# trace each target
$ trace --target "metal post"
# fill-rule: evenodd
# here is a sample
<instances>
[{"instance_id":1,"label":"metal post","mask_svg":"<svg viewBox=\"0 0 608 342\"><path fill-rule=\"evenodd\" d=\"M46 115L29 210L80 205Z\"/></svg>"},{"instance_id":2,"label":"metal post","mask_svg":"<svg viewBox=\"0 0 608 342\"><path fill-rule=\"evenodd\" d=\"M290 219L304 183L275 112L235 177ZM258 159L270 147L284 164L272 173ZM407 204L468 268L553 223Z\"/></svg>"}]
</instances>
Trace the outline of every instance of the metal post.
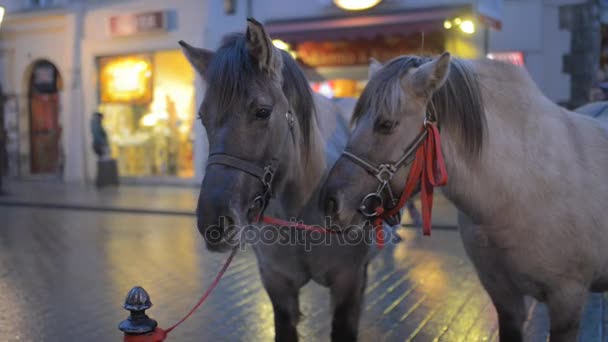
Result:
<instances>
[{"instance_id":1,"label":"metal post","mask_svg":"<svg viewBox=\"0 0 608 342\"><path fill-rule=\"evenodd\" d=\"M129 291L125 300L124 308L130 312L130 316L119 324L119 328L124 334L124 342L156 342L163 341L166 335L161 329L157 329L158 323L146 315L145 311L153 306L149 296L144 287L136 286Z\"/></svg>"}]
</instances>

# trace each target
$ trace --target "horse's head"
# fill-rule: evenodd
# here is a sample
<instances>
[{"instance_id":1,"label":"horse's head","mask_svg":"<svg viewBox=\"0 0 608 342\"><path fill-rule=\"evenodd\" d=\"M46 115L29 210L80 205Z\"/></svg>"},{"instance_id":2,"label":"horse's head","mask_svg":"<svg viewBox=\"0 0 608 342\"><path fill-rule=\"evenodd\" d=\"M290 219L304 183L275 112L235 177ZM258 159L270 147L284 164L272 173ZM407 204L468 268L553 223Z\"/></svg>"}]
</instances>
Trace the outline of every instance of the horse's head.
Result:
<instances>
[{"instance_id":1,"label":"horse's head","mask_svg":"<svg viewBox=\"0 0 608 342\"><path fill-rule=\"evenodd\" d=\"M377 207L382 206L387 209L395 206L394 199L398 199L404 187L410 167L409 163L403 162L395 168L395 163L404 157L420 137L421 128L432 106L428 106L434 93L445 84L450 70L450 55L445 53L435 59L412 57L399 57L383 65L373 61L370 67L370 79L357 103L353 116L354 129L344 153L334 166L325 184L322 200L326 215L332 218L333 224L338 226L357 225L373 216Z\"/></svg>"},{"instance_id":2,"label":"horse's head","mask_svg":"<svg viewBox=\"0 0 608 342\"><path fill-rule=\"evenodd\" d=\"M234 34L226 37L218 50L213 52L193 47L184 42L180 42L187 57L206 82L207 88L199 113L209 139L209 158L199 197L197 212L197 225L210 250L225 251L239 243L241 229L256 220L272 194L279 193L286 183L291 159L297 154L299 139L307 140L306 126L297 112L303 101L312 102L312 94L296 94L300 88L309 89L304 77L300 75L292 75L298 67L288 54L277 49L261 24L249 18L246 34Z\"/></svg>"}]
</instances>

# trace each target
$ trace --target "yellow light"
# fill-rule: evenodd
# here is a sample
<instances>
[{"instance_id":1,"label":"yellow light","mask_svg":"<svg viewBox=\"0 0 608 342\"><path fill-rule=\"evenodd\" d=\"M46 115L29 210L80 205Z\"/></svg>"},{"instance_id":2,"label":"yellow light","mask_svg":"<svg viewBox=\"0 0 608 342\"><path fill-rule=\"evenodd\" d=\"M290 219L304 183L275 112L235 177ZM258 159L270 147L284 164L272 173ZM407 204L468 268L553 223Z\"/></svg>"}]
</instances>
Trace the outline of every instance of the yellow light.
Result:
<instances>
[{"instance_id":1,"label":"yellow light","mask_svg":"<svg viewBox=\"0 0 608 342\"><path fill-rule=\"evenodd\" d=\"M368 9L373 7L379 4L383 0L333 0L335 5L345 10L356 11Z\"/></svg>"},{"instance_id":2,"label":"yellow light","mask_svg":"<svg viewBox=\"0 0 608 342\"><path fill-rule=\"evenodd\" d=\"M474 23L470 20L464 20L460 25L460 27L461 31L467 34L473 34L475 31L475 27Z\"/></svg>"},{"instance_id":3,"label":"yellow light","mask_svg":"<svg viewBox=\"0 0 608 342\"><path fill-rule=\"evenodd\" d=\"M449 20L445 20L443 26L444 24L444 28L446 29L450 29L452 28L452 24Z\"/></svg>"},{"instance_id":4,"label":"yellow light","mask_svg":"<svg viewBox=\"0 0 608 342\"><path fill-rule=\"evenodd\" d=\"M279 39L275 39L271 42L273 42L273 45L279 49L287 51L289 51L290 47L290 45L283 41Z\"/></svg>"},{"instance_id":5,"label":"yellow light","mask_svg":"<svg viewBox=\"0 0 608 342\"><path fill-rule=\"evenodd\" d=\"M137 57L121 57L110 59L106 62L103 62L101 67L102 71L101 75L102 93L102 102L148 102L151 98L150 82L152 75L152 66L150 61Z\"/></svg>"},{"instance_id":6,"label":"yellow light","mask_svg":"<svg viewBox=\"0 0 608 342\"><path fill-rule=\"evenodd\" d=\"M149 77L151 74L149 66L146 62L142 61L125 60L109 67L107 72L111 74L112 86L113 90L119 92L132 92L137 90L143 88L141 77Z\"/></svg>"},{"instance_id":7,"label":"yellow light","mask_svg":"<svg viewBox=\"0 0 608 342\"><path fill-rule=\"evenodd\" d=\"M2 23L5 13L5 8L2 6L0 6L0 24Z\"/></svg>"},{"instance_id":8,"label":"yellow light","mask_svg":"<svg viewBox=\"0 0 608 342\"><path fill-rule=\"evenodd\" d=\"M454 23L457 25L460 25L462 21L461 18L457 17L454 19Z\"/></svg>"}]
</instances>

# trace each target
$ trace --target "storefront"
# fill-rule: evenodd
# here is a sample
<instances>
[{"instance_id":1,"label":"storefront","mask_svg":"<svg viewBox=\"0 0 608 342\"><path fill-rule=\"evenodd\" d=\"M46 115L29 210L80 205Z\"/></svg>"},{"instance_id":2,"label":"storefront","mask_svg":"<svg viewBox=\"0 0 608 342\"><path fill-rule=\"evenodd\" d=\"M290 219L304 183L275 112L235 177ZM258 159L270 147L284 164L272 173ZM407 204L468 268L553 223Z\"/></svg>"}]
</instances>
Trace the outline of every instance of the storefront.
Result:
<instances>
[{"instance_id":1,"label":"storefront","mask_svg":"<svg viewBox=\"0 0 608 342\"><path fill-rule=\"evenodd\" d=\"M414 1L410 2L371 0L340 0L313 2L290 2L288 6L279 6L269 0L258 0L248 8L239 7L244 10L231 15L235 17L246 12L262 21L277 47L289 51L307 72L308 78L314 90L329 97L358 97L368 80L368 66L371 58L384 62L401 55L432 55L449 50L453 55L464 58L475 58L484 56L487 48L484 43L488 36L488 30L495 26L490 22L499 23L495 15L490 16L488 9L495 8L490 3L480 7L480 1ZM210 35L219 35L238 28L228 28L226 23L235 22L214 14L210 19ZM220 33L215 23L226 28Z\"/></svg>"},{"instance_id":2,"label":"storefront","mask_svg":"<svg viewBox=\"0 0 608 342\"><path fill-rule=\"evenodd\" d=\"M193 152L194 136L193 130L195 106L194 72L180 50L164 50L150 53L102 57L98 58L99 102L98 111L104 114L103 122L109 138L112 156L118 161L119 175L126 177L165 176L184 178L194 178Z\"/></svg>"},{"instance_id":3,"label":"storefront","mask_svg":"<svg viewBox=\"0 0 608 342\"><path fill-rule=\"evenodd\" d=\"M204 14L206 3L196 4L190 1L175 1L169 9L163 1L133 3L90 11L85 24L88 36L83 45L83 83L94 85L94 91L84 93L85 107L90 109L85 117L86 141L91 141L89 122L93 112L103 113L103 125L107 133L112 157L116 159L121 183L168 184L194 184L202 177L201 156L206 154L206 135L195 114L202 97L202 82L183 54L177 42L182 38L200 46L203 39L203 30L200 23L207 19ZM96 156L90 148L86 152L87 175L90 180L94 178ZM105 31L100 32L99 27L106 27Z\"/></svg>"},{"instance_id":4,"label":"storefront","mask_svg":"<svg viewBox=\"0 0 608 342\"><path fill-rule=\"evenodd\" d=\"M368 78L368 66L371 58L384 62L401 55L433 55L449 49L459 57L477 57L483 54L474 38L475 28L479 23L469 6L457 6L414 10L366 15L357 15L332 18L267 22L266 27L269 33L275 40L275 46L288 51L306 68L314 69L321 79L309 79L314 90L329 97L358 97L366 83Z\"/></svg>"}]
</instances>

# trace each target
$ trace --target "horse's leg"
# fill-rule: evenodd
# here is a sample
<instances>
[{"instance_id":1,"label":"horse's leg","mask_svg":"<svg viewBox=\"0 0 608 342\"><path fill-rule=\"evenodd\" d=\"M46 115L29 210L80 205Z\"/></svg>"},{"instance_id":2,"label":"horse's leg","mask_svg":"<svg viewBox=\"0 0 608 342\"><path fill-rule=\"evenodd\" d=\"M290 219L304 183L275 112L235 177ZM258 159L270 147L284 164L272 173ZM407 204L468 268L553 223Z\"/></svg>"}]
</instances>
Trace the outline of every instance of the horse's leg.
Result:
<instances>
[{"instance_id":1,"label":"horse's leg","mask_svg":"<svg viewBox=\"0 0 608 342\"><path fill-rule=\"evenodd\" d=\"M333 314L331 340L335 342L348 341L356 341L358 332L359 321L367 278L367 264L357 268L346 268L335 277L331 285L331 295Z\"/></svg>"},{"instance_id":2,"label":"horse's leg","mask_svg":"<svg viewBox=\"0 0 608 342\"><path fill-rule=\"evenodd\" d=\"M523 327L526 317L526 312L524 296L514 285L508 271L501 262L502 251L490 246L480 226L474 224L463 213L459 212L458 219L460 231L464 247L475 267L480 281L486 291L489 295L497 311L499 328L499 341L504 342L523 342Z\"/></svg>"},{"instance_id":3,"label":"horse's leg","mask_svg":"<svg viewBox=\"0 0 608 342\"><path fill-rule=\"evenodd\" d=\"M274 312L275 332L275 341L280 342L287 342L298 341L297 324L300 315L299 306L299 300L298 296L299 288L293 284L291 280L279 273L261 269L261 275L262 281L272 303Z\"/></svg>"},{"instance_id":4,"label":"horse's leg","mask_svg":"<svg viewBox=\"0 0 608 342\"><path fill-rule=\"evenodd\" d=\"M523 294L516 289L511 282L505 270L498 266L492 264L491 259L473 260L481 283L491 299L497 312L499 329L499 342L519 342L523 341L523 327L526 317L526 308Z\"/></svg>"},{"instance_id":5,"label":"horse's leg","mask_svg":"<svg viewBox=\"0 0 608 342\"><path fill-rule=\"evenodd\" d=\"M547 303L549 311L551 325L550 330L550 342L576 342L580 325L580 321L586 300L589 293L588 289L580 284L571 283L567 285L561 285L556 289L551 289L548 294Z\"/></svg>"},{"instance_id":6,"label":"horse's leg","mask_svg":"<svg viewBox=\"0 0 608 342\"><path fill-rule=\"evenodd\" d=\"M523 327L526 317L526 309L523 295L511 287L505 284L499 284L495 282L490 283L482 281L484 287L488 293L497 312L499 329L499 342L518 342L523 341Z\"/></svg>"}]
</instances>

